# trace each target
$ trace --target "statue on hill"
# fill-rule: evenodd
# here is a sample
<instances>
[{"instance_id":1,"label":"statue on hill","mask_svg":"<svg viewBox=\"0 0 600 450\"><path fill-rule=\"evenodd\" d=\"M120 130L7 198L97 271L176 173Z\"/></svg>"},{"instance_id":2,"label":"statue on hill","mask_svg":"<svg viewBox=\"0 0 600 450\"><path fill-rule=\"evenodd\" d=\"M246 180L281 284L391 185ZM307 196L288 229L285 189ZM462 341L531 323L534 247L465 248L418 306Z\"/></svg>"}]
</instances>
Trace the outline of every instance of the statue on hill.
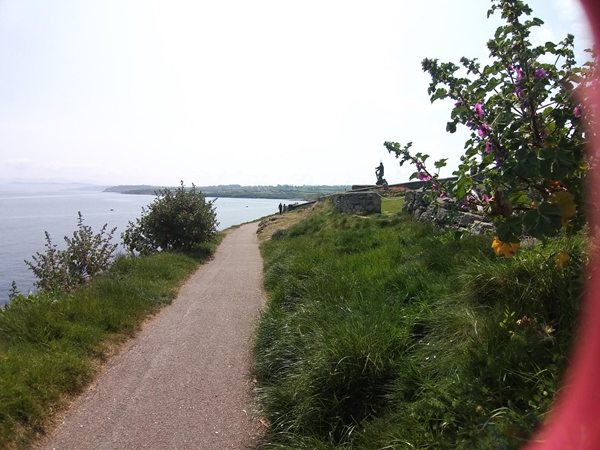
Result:
<instances>
[{"instance_id":1,"label":"statue on hill","mask_svg":"<svg viewBox=\"0 0 600 450\"><path fill-rule=\"evenodd\" d=\"M377 177L376 185L386 185L387 183L385 179L383 178L384 174L384 167L382 162L380 160L380 162L379 166L375 168L375 173Z\"/></svg>"}]
</instances>

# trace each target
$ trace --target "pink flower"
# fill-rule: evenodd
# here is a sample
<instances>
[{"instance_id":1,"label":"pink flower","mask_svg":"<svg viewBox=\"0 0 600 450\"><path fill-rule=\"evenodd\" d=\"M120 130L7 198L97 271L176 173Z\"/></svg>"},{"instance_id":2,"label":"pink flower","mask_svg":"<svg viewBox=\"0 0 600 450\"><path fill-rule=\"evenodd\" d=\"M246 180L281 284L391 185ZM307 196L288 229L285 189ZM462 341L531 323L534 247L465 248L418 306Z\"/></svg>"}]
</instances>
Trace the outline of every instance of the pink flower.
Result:
<instances>
[{"instance_id":1,"label":"pink flower","mask_svg":"<svg viewBox=\"0 0 600 450\"><path fill-rule=\"evenodd\" d=\"M488 204L489 202L489 198L485 193L484 195L483 193L482 198L485 204Z\"/></svg>"},{"instance_id":2,"label":"pink flower","mask_svg":"<svg viewBox=\"0 0 600 450\"><path fill-rule=\"evenodd\" d=\"M517 75L517 80L521 80L523 76L521 70L517 67L515 67L515 71Z\"/></svg>"},{"instance_id":3,"label":"pink flower","mask_svg":"<svg viewBox=\"0 0 600 450\"><path fill-rule=\"evenodd\" d=\"M483 118L484 114L484 112L481 103L476 103L474 107L475 112L480 119Z\"/></svg>"},{"instance_id":4,"label":"pink flower","mask_svg":"<svg viewBox=\"0 0 600 450\"><path fill-rule=\"evenodd\" d=\"M478 132L479 136L483 138L484 138L488 137L492 130L492 129L489 125L485 124L481 124L479 127Z\"/></svg>"},{"instance_id":5,"label":"pink flower","mask_svg":"<svg viewBox=\"0 0 600 450\"><path fill-rule=\"evenodd\" d=\"M575 107L573 111L574 116L577 118L581 117L582 111L581 105L580 107L579 105Z\"/></svg>"},{"instance_id":6,"label":"pink flower","mask_svg":"<svg viewBox=\"0 0 600 450\"><path fill-rule=\"evenodd\" d=\"M542 68L538 69L537 68L534 72L534 77L539 79L542 78L546 77L546 73L544 69Z\"/></svg>"},{"instance_id":7,"label":"pink flower","mask_svg":"<svg viewBox=\"0 0 600 450\"><path fill-rule=\"evenodd\" d=\"M423 181L427 181L431 180L431 176L424 174L426 173L418 172L417 177L419 180Z\"/></svg>"},{"instance_id":8,"label":"pink flower","mask_svg":"<svg viewBox=\"0 0 600 450\"><path fill-rule=\"evenodd\" d=\"M488 141L486 143L485 152L489 154L490 153L493 151L493 146L492 142Z\"/></svg>"}]
</instances>

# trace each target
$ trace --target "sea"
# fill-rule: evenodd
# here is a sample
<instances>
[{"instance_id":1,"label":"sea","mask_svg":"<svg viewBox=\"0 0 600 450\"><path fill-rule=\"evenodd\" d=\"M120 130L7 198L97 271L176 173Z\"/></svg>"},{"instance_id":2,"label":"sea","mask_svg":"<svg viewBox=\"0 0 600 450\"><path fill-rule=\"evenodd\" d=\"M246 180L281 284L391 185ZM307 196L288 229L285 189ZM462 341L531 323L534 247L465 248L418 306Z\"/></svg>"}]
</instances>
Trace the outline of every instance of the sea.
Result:
<instances>
[{"instance_id":1,"label":"sea","mask_svg":"<svg viewBox=\"0 0 600 450\"><path fill-rule=\"evenodd\" d=\"M44 253L45 247L45 230L49 233L53 242L60 249L65 247L64 236L70 236L77 228L78 212L81 212L85 224L91 226L94 233L98 233L104 224L108 225L107 229L117 228L112 242L120 241L120 235L126 227L128 222L140 217L142 209L154 201L156 197L152 195L135 195L104 192L96 190L69 189L47 190L40 192L5 190L0 186L0 307L8 302L8 295L12 281L16 281L19 291L25 294L29 291L35 291L33 274L24 262L37 252ZM243 223L252 221L277 212L279 203L294 203L291 199L260 199L218 198L215 202L219 230ZM124 249L120 247L119 251L125 253Z\"/></svg>"}]
</instances>

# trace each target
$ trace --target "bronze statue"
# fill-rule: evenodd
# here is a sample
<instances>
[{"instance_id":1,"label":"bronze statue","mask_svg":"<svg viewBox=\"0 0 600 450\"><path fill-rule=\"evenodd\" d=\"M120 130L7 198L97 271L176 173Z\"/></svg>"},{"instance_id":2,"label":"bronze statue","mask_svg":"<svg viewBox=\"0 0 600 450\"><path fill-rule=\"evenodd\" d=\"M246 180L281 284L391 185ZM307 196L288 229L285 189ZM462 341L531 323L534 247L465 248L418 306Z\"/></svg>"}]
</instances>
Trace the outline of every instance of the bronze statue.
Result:
<instances>
[{"instance_id":1,"label":"bronze statue","mask_svg":"<svg viewBox=\"0 0 600 450\"><path fill-rule=\"evenodd\" d=\"M380 162L379 166L374 169L376 169L375 173L377 177L377 180L376 185L382 185L386 184L385 181L384 177L383 179L384 171L384 167L381 161Z\"/></svg>"}]
</instances>

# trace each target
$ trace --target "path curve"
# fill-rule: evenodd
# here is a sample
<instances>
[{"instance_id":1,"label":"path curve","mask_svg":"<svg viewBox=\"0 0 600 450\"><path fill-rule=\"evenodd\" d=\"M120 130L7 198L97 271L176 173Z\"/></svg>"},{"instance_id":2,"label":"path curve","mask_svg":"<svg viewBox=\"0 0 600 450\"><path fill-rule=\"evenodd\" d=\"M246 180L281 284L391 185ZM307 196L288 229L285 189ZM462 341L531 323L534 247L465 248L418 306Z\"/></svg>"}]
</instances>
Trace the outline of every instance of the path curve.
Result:
<instances>
[{"instance_id":1,"label":"path curve","mask_svg":"<svg viewBox=\"0 0 600 450\"><path fill-rule=\"evenodd\" d=\"M256 447L261 430L253 417L249 368L251 344L249 340L255 319L264 301L262 286L262 265L254 223L232 230L221 243L213 260L201 267L186 284L173 304L166 308L131 342L123 353L112 362L96 384L78 401L54 435L43 445L43 449L250 449Z\"/></svg>"}]
</instances>

